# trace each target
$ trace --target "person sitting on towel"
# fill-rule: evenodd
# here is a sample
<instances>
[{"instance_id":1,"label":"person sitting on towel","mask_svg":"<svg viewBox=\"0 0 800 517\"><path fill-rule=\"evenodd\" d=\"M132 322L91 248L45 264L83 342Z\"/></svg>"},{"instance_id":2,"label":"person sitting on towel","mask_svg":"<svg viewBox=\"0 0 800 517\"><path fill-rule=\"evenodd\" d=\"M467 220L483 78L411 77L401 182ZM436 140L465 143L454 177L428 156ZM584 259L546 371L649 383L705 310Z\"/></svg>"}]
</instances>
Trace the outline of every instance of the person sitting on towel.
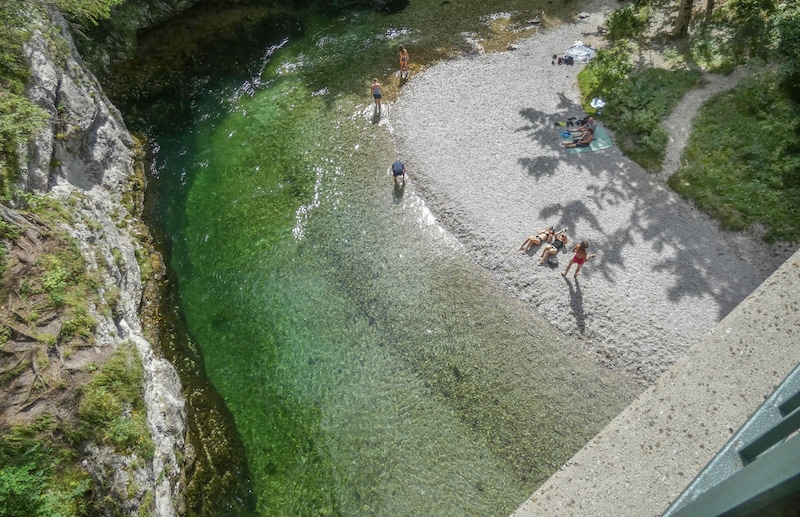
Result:
<instances>
[{"instance_id":1,"label":"person sitting on towel","mask_svg":"<svg viewBox=\"0 0 800 517\"><path fill-rule=\"evenodd\" d=\"M562 146L571 148L576 147L585 147L589 146L594 137L594 130L588 129L582 133L580 139L574 139L573 142L567 143L562 142Z\"/></svg>"},{"instance_id":2,"label":"person sitting on towel","mask_svg":"<svg viewBox=\"0 0 800 517\"><path fill-rule=\"evenodd\" d=\"M597 126L597 123L594 118L590 116L585 123L577 128L569 130L570 132L577 133L582 133L588 130L595 131Z\"/></svg>"}]
</instances>

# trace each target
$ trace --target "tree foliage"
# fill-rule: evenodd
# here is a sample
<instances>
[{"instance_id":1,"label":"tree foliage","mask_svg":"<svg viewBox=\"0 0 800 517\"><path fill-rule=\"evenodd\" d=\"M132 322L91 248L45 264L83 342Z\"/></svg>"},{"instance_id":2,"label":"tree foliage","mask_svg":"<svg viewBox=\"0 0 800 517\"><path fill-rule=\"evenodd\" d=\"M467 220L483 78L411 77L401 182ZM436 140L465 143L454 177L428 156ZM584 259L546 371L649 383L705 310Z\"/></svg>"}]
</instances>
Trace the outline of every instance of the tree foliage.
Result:
<instances>
[{"instance_id":1,"label":"tree foliage","mask_svg":"<svg viewBox=\"0 0 800 517\"><path fill-rule=\"evenodd\" d=\"M24 95L24 90L29 74L23 52L23 44L30 36L29 10L21 0L7 0L0 3L0 197L5 197L8 193L10 180L18 166L18 150L35 131L43 126L47 119L46 113L28 100Z\"/></svg>"},{"instance_id":2,"label":"tree foliage","mask_svg":"<svg viewBox=\"0 0 800 517\"><path fill-rule=\"evenodd\" d=\"M772 16L776 8L776 0L730 0L724 9L733 38L731 39L733 52L737 62L742 62L750 57L756 56L767 60L770 49L774 47L771 40L771 26Z\"/></svg>"},{"instance_id":3,"label":"tree foliage","mask_svg":"<svg viewBox=\"0 0 800 517\"><path fill-rule=\"evenodd\" d=\"M109 18L113 7L124 2L124 0L52 0L55 6L66 15L81 21L87 21L96 25L99 20Z\"/></svg>"},{"instance_id":4,"label":"tree foliage","mask_svg":"<svg viewBox=\"0 0 800 517\"><path fill-rule=\"evenodd\" d=\"M775 26L778 40L778 51L783 61L780 68L780 83L784 91L797 102L800 102L800 4L786 2L778 7Z\"/></svg>"},{"instance_id":5,"label":"tree foliage","mask_svg":"<svg viewBox=\"0 0 800 517\"><path fill-rule=\"evenodd\" d=\"M650 23L651 9L648 5L639 6L635 3L631 3L611 13L606 20L606 24L609 39L616 41L627 38L634 39L642 35L647 29Z\"/></svg>"}]
</instances>

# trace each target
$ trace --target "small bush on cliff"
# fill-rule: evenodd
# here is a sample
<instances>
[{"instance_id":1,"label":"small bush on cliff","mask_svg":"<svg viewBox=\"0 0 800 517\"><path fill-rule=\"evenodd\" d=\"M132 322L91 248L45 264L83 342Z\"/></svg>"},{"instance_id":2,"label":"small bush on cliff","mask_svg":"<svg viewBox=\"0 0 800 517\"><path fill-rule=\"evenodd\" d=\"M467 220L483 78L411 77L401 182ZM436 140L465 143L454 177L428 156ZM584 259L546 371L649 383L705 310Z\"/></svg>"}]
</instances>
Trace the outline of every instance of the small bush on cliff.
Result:
<instances>
[{"instance_id":1,"label":"small bush on cliff","mask_svg":"<svg viewBox=\"0 0 800 517\"><path fill-rule=\"evenodd\" d=\"M0 517L24 516L39 517L77 516L96 514L97 510L91 508L92 482L88 474L77 466L75 453L61 438L63 431L51 416L46 415L29 425L17 425L6 430L0 438L0 513Z\"/></svg>"},{"instance_id":2,"label":"small bush on cliff","mask_svg":"<svg viewBox=\"0 0 800 517\"><path fill-rule=\"evenodd\" d=\"M0 199L6 198L9 194L10 181L14 171L19 167L17 151L34 132L44 126L48 118L45 112L24 97L24 88L29 75L23 52L23 44L30 35L27 5L21 0L5 0L0 3Z\"/></svg>"},{"instance_id":3,"label":"small bush on cliff","mask_svg":"<svg viewBox=\"0 0 800 517\"><path fill-rule=\"evenodd\" d=\"M87 21L96 25L99 19L109 19L112 7L116 5L122 4L125 0L54 0L55 5L67 16L83 21Z\"/></svg>"},{"instance_id":4,"label":"small bush on cliff","mask_svg":"<svg viewBox=\"0 0 800 517\"><path fill-rule=\"evenodd\" d=\"M82 423L83 434L85 438L99 444L110 445L120 452L135 452L143 459L150 459L153 455L154 448L146 419L146 409L143 399L143 368L141 360L136 350L129 344L119 347L114 356L101 366L88 384L84 387L78 413Z\"/></svg>"}]
</instances>

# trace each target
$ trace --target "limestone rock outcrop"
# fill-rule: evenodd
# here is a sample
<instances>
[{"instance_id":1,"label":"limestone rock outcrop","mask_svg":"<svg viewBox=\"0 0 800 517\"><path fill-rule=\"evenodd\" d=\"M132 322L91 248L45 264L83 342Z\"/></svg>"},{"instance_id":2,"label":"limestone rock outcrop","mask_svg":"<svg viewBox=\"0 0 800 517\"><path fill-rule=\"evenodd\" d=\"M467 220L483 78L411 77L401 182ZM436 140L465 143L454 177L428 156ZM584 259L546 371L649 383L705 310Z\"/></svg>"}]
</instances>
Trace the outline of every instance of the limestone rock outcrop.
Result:
<instances>
[{"instance_id":1,"label":"limestone rock outcrop","mask_svg":"<svg viewBox=\"0 0 800 517\"><path fill-rule=\"evenodd\" d=\"M31 139L20 161L23 165L15 185L22 191L40 195L53 195L69 202L76 215L67 230L77 241L89 265L102 277L107 288L120 290L119 302L111 315L90 307L98 321L95 339L96 347L114 347L126 341L134 344L144 364L144 395L155 451L152 459L132 459L94 445L86 446L84 466L111 496L120 495L117 503L125 514L136 515L145 493L152 493L154 501L153 513L161 517L183 514L181 506L186 429L186 405L178 375L170 363L158 355L144 336L138 315L142 300L142 277L137 257L143 252L137 237L141 227L136 221L134 192L142 187L134 172L134 140L127 130L120 114L107 99L94 76L84 66L60 14L51 11L48 19L38 20L35 32L25 48L31 74L27 96L50 115L50 125ZM122 470L120 465L133 466Z\"/></svg>"}]
</instances>

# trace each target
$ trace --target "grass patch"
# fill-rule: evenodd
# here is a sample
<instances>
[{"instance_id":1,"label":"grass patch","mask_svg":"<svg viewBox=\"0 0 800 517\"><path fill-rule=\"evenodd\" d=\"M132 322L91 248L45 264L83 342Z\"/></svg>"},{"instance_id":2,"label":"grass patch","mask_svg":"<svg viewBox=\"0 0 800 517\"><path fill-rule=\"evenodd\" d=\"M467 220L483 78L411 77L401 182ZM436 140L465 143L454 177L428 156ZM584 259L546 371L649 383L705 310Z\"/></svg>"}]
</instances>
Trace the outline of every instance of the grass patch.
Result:
<instances>
[{"instance_id":1,"label":"grass patch","mask_svg":"<svg viewBox=\"0 0 800 517\"><path fill-rule=\"evenodd\" d=\"M146 409L143 398L143 366L138 354L131 344L121 346L111 358L96 370L91 380L83 389L78 411L82 431L86 439L99 444L109 445L119 452L128 453L136 453L140 458L148 460L153 457L154 448L146 419Z\"/></svg>"},{"instance_id":2,"label":"grass patch","mask_svg":"<svg viewBox=\"0 0 800 517\"><path fill-rule=\"evenodd\" d=\"M588 113L596 113L588 102L597 96L608 103L601 116L606 125L616 131L617 142L624 154L650 172L658 172L661 168L666 151L668 137L661 124L685 94L700 83L701 75L699 71L683 69L668 70L657 68L645 68L635 72L630 61L630 43L622 41L607 49L600 50L597 55L578 75L578 83L585 103L584 107Z\"/></svg>"},{"instance_id":3,"label":"grass patch","mask_svg":"<svg viewBox=\"0 0 800 517\"><path fill-rule=\"evenodd\" d=\"M76 454L61 438L62 430L51 415L45 415L31 425L13 426L5 431L0 438L0 510L0 516L60 517L92 515L98 512L92 505L92 481L89 475L78 466Z\"/></svg>"},{"instance_id":4,"label":"grass patch","mask_svg":"<svg viewBox=\"0 0 800 517\"><path fill-rule=\"evenodd\" d=\"M777 84L775 73L770 72L744 80L733 90L716 98L707 104L696 119L694 132L684 155L685 166L670 179L670 187L719 220L724 228L732 230L743 230L754 224L764 225L768 230L764 240L769 242L780 241L795 242L800 236L800 146L797 142L800 135L800 109Z\"/></svg>"}]
</instances>

